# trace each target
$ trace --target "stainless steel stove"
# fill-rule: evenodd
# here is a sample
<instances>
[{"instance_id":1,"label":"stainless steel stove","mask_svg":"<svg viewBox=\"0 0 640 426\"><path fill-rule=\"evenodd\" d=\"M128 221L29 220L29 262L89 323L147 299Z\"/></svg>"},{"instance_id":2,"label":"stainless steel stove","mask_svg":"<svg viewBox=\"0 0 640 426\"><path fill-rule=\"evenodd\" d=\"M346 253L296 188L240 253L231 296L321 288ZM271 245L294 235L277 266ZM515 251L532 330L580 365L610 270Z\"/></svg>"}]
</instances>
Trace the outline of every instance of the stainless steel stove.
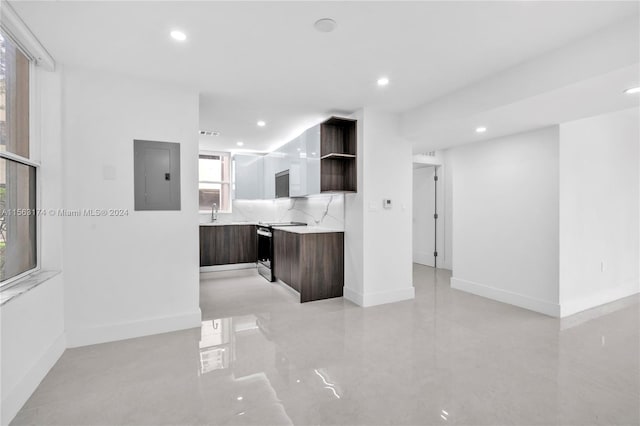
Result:
<instances>
[{"instance_id":1,"label":"stainless steel stove","mask_svg":"<svg viewBox=\"0 0 640 426\"><path fill-rule=\"evenodd\" d=\"M306 223L298 222L259 222L257 229L258 261L258 272L269 281L272 282L276 279L273 272L274 261L273 238L273 227L298 226L306 226Z\"/></svg>"}]
</instances>

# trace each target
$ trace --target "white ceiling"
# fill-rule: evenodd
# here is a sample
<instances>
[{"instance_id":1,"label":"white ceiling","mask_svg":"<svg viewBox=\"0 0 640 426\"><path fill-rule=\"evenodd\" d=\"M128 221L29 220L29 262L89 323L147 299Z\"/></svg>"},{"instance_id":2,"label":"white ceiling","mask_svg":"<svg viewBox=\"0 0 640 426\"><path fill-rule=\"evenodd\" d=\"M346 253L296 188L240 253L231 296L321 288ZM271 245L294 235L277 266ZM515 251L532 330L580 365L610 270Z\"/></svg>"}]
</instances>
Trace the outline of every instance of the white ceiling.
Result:
<instances>
[{"instance_id":1,"label":"white ceiling","mask_svg":"<svg viewBox=\"0 0 640 426\"><path fill-rule=\"evenodd\" d=\"M419 106L492 74L579 39L592 32L638 13L638 2L526 2L522 1L502 2L268 2L159 1L129 2L83 1L13 1L12 6L57 60L62 63L135 75L196 90L201 93L201 129L221 131L219 137L201 137L201 144L213 149L237 148L236 141L242 140L246 149L264 151L273 148L333 112L349 112L365 106L374 106L400 112ZM312 24L321 17L331 17L339 23L334 33L318 33ZM169 39L168 32L177 27L189 36L185 44ZM375 83L380 75L388 75L392 82L387 88L378 88ZM266 127L258 128L255 123L260 118L268 122Z\"/></svg>"},{"instance_id":2,"label":"white ceiling","mask_svg":"<svg viewBox=\"0 0 640 426\"><path fill-rule=\"evenodd\" d=\"M632 66L591 79L585 80L543 93L485 111L477 111L450 121L435 121L423 127L414 142L414 152L423 153L468 143L482 141L545 127L607 112L638 107L640 98L636 95L630 96L623 93L621 88L630 87L638 84L639 70L637 66ZM480 125L486 126L487 131L481 134L475 133L475 128ZM621 85L620 81L635 82L634 84Z\"/></svg>"},{"instance_id":3,"label":"white ceiling","mask_svg":"<svg viewBox=\"0 0 640 426\"><path fill-rule=\"evenodd\" d=\"M403 136L411 140L416 153L427 152L462 144L485 140L605 113L640 106L640 96L624 94L625 89L640 85L640 24L636 16L594 33L586 37L483 79L421 106L401 113L401 128ZM485 133L477 134L474 129L481 126L488 128Z\"/></svg>"}]
</instances>

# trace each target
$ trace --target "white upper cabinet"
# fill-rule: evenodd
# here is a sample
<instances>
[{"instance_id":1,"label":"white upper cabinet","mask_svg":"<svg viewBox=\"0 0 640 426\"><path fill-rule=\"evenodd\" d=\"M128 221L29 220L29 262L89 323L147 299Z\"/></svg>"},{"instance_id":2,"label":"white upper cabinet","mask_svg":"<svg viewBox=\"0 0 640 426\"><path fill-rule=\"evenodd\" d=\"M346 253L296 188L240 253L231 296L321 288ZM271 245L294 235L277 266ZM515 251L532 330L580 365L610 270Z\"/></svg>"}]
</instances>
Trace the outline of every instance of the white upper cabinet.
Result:
<instances>
[{"instance_id":1,"label":"white upper cabinet","mask_svg":"<svg viewBox=\"0 0 640 426\"><path fill-rule=\"evenodd\" d=\"M321 193L320 180L320 162L321 152L320 135L321 137L320 123L310 129L305 134L306 160L306 195L317 194Z\"/></svg>"},{"instance_id":2,"label":"white upper cabinet","mask_svg":"<svg viewBox=\"0 0 640 426\"><path fill-rule=\"evenodd\" d=\"M298 197L306 195L306 176L304 172L306 159L304 157L304 133L285 145L287 153L289 157L289 185L290 183L289 191L291 197Z\"/></svg>"},{"instance_id":3,"label":"white upper cabinet","mask_svg":"<svg viewBox=\"0 0 640 426\"><path fill-rule=\"evenodd\" d=\"M289 150L293 156L291 161L290 176L290 195L293 197L300 197L320 193L320 124L309 129L290 143L291 147Z\"/></svg>"},{"instance_id":4,"label":"white upper cabinet","mask_svg":"<svg viewBox=\"0 0 640 426\"><path fill-rule=\"evenodd\" d=\"M289 197L300 197L327 192L357 192L356 171L356 120L333 117L311 128L278 149L264 156L256 156L236 155L236 184L235 199L275 199L275 175L284 171L289 171ZM248 157L261 159L256 162L249 160Z\"/></svg>"},{"instance_id":5,"label":"white upper cabinet","mask_svg":"<svg viewBox=\"0 0 640 426\"><path fill-rule=\"evenodd\" d=\"M277 159L275 153L270 153L264 156L263 163L263 190L262 199L275 199L275 177L277 166Z\"/></svg>"},{"instance_id":6,"label":"white upper cabinet","mask_svg":"<svg viewBox=\"0 0 640 426\"><path fill-rule=\"evenodd\" d=\"M286 145L264 156L263 177L262 175L263 183L263 190L262 199L272 199L276 198L275 187L275 176L279 173L290 169L290 156L286 149Z\"/></svg>"},{"instance_id":7,"label":"white upper cabinet","mask_svg":"<svg viewBox=\"0 0 640 426\"><path fill-rule=\"evenodd\" d=\"M265 191L264 184L264 156L260 155L246 155L236 154L233 158L234 191L233 191L234 199L262 199Z\"/></svg>"}]
</instances>

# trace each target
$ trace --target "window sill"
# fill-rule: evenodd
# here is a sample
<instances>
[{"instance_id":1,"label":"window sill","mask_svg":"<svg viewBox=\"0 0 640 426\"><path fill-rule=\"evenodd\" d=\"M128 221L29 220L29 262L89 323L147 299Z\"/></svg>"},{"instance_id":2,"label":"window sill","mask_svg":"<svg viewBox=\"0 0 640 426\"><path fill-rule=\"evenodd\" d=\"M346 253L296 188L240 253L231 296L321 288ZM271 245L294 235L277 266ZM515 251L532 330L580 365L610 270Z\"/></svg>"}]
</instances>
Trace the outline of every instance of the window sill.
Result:
<instances>
[{"instance_id":1,"label":"window sill","mask_svg":"<svg viewBox=\"0 0 640 426\"><path fill-rule=\"evenodd\" d=\"M59 274L62 271L48 270L41 270L32 273L22 278L17 280L10 285L0 290L0 306L1 306L13 299L29 291Z\"/></svg>"}]
</instances>

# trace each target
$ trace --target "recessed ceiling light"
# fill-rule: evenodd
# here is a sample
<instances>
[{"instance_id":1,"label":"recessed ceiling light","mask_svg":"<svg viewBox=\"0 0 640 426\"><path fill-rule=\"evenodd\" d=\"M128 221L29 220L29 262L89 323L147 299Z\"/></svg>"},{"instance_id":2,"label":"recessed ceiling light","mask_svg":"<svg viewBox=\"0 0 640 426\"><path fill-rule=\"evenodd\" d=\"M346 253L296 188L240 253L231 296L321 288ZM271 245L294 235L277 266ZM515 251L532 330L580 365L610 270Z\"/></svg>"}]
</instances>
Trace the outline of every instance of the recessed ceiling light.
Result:
<instances>
[{"instance_id":1,"label":"recessed ceiling light","mask_svg":"<svg viewBox=\"0 0 640 426\"><path fill-rule=\"evenodd\" d=\"M266 122L262 120L259 120L257 123L257 124L259 127L263 127L266 126Z\"/></svg>"},{"instance_id":2,"label":"recessed ceiling light","mask_svg":"<svg viewBox=\"0 0 640 426\"><path fill-rule=\"evenodd\" d=\"M237 144L237 146L242 146L245 144L241 141L238 141Z\"/></svg>"},{"instance_id":3,"label":"recessed ceiling light","mask_svg":"<svg viewBox=\"0 0 640 426\"><path fill-rule=\"evenodd\" d=\"M172 38L178 41L185 41L187 37L186 34L181 31L177 30L173 30L170 34Z\"/></svg>"},{"instance_id":4,"label":"recessed ceiling light","mask_svg":"<svg viewBox=\"0 0 640 426\"><path fill-rule=\"evenodd\" d=\"M317 20L314 24L314 26L317 31L326 33L331 32L335 29L337 25L336 21L330 18L324 18Z\"/></svg>"},{"instance_id":5,"label":"recessed ceiling light","mask_svg":"<svg viewBox=\"0 0 640 426\"><path fill-rule=\"evenodd\" d=\"M624 93L629 94L635 94L640 93L640 86L631 88L625 90Z\"/></svg>"},{"instance_id":6,"label":"recessed ceiling light","mask_svg":"<svg viewBox=\"0 0 640 426\"><path fill-rule=\"evenodd\" d=\"M485 127L478 127L474 130L478 133L483 133L487 131L487 128Z\"/></svg>"},{"instance_id":7,"label":"recessed ceiling light","mask_svg":"<svg viewBox=\"0 0 640 426\"><path fill-rule=\"evenodd\" d=\"M380 77L377 81L378 86L385 86L389 84L389 79L386 77Z\"/></svg>"}]
</instances>

